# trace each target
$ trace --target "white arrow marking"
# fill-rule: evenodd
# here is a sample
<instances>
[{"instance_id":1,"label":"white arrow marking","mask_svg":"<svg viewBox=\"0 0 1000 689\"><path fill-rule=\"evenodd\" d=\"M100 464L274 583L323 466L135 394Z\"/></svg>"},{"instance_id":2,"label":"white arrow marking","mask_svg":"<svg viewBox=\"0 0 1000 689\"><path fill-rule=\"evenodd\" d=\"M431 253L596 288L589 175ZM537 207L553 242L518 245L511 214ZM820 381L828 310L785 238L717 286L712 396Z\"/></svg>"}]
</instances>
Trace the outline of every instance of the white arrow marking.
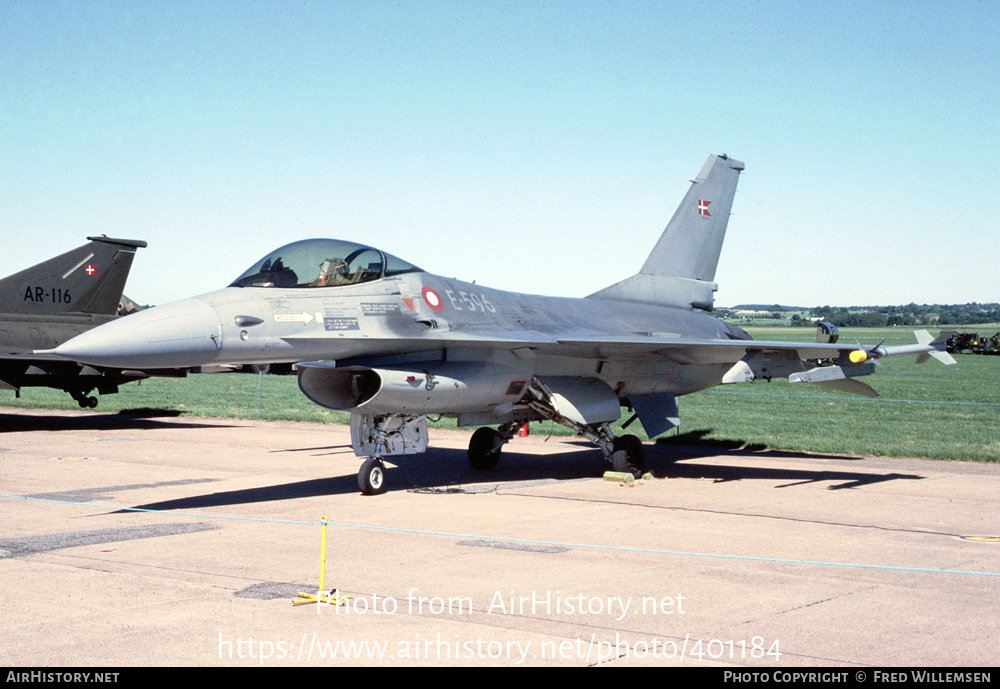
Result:
<instances>
[{"instance_id":1,"label":"white arrow marking","mask_svg":"<svg viewBox=\"0 0 1000 689\"><path fill-rule=\"evenodd\" d=\"M301 322L304 324L308 324L314 319L313 315L303 311L302 313L296 314L274 314L273 318L275 322Z\"/></svg>"}]
</instances>

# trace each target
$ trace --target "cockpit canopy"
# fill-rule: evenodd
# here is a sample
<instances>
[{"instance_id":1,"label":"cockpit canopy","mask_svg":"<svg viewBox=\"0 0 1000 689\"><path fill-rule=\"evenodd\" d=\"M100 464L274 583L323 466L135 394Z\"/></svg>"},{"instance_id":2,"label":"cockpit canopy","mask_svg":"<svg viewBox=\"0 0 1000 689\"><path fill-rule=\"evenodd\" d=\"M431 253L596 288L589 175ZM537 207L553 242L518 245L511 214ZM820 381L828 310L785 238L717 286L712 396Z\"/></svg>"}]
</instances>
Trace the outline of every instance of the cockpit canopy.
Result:
<instances>
[{"instance_id":1,"label":"cockpit canopy","mask_svg":"<svg viewBox=\"0 0 1000 689\"><path fill-rule=\"evenodd\" d=\"M413 272L422 272L420 268L371 247L344 241L328 239L310 239L291 243L272 252L256 263L233 282L230 287L267 287L290 288L330 287L363 283L390 276Z\"/></svg>"}]
</instances>

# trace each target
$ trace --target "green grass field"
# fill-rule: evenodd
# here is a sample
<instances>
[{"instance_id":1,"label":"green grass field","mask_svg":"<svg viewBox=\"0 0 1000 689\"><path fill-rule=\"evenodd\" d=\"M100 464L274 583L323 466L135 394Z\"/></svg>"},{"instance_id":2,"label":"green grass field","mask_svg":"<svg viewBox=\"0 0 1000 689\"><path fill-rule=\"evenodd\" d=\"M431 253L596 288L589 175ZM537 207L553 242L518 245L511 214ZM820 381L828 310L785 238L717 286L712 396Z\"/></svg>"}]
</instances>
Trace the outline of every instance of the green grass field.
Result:
<instances>
[{"instance_id":1,"label":"green grass field","mask_svg":"<svg viewBox=\"0 0 1000 689\"><path fill-rule=\"evenodd\" d=\"M819 452L1000 462L1000 356L958 355L958 366L946 367L933 360L917 366L912 356L884 360L885 368L864 379L882 395L877 399L862 398L818 386L778 381L722 386L678 399L683 424L661 440L667 442L699 443ZM192 375L185 379L151 379L122 387L118 395L101 396L98 412L164 410L197 416L345 423L349 414L330 411L310 403L299 391L295 377L228 373ZM42 388L25 388L19 400L9 391L0 391L0 406L80 409L65 393ZM910 329L841 329L841 342L904 344L916 342ZM756 339L814 341L814 330L776 327L749 329ZM546 421L532 425L532 434L569 434L568 430ZM454 428L454 420L444 419L432 425ZM973 327L981 332L1000 330L998 325ZM627 429L645 439L638 422ZM262 391L258 414L258 384Z\"/></svg>"}]
</instances>

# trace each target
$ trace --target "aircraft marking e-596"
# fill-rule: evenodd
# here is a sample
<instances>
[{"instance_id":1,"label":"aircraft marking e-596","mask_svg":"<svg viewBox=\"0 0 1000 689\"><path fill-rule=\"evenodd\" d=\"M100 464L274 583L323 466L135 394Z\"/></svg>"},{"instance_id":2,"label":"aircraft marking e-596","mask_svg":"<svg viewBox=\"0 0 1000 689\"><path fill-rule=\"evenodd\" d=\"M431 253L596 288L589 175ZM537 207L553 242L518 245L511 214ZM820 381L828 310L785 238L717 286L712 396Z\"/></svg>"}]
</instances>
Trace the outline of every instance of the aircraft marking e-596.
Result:
<instances>
[{"instance_id":1,"label":"aircraft marking e-596","mask_svg":"<svg viewBox=\"0 0 1000 689\"><path fill-rule=\"evenodd\" d=\"M675 397L722 384L783 377L873 396L876 392L857 378L872 373L877 358L910 354L955 363L943 350L945 338L917 332L918 344L899 347L755 341L744 331L712 316L715 272L743 163L724 156L710 156L638 273L581 299L547 297L501 291L434 275L377 248L345 241L319 238L292 243L265 256L223 290L150 309L89 331L54 349L53 353L94 365L143 368L171 368L233 363L297 363L299 387L310 400L324 407L351 412L352 447L364 460L358 484L367 495L385 490L383 457L424 452L427 446L427 415L456 416L459 426L480 426L470 440L469 460L476 469L494 469L503 446L524 422L546 418L567 426L594 442L617 470L641 470L644 446L634 435L615 436L610 425L626 406L653 438L680 423Z\"/></svg>"}]
</instances>

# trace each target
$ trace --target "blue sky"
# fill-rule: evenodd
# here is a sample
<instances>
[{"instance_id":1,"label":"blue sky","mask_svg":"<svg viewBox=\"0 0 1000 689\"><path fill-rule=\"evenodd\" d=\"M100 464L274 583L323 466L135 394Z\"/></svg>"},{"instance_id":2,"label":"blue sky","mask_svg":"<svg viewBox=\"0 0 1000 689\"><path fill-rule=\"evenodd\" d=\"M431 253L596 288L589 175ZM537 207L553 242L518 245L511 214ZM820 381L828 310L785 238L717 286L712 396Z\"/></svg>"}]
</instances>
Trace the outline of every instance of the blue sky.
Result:
<instances>
[{"instance_id":1,"label":"blue sky","mask_svg":"<svg viewBox=\"0 0 1000 689\"><path fill-rule=\"evenodd\" d=\"M717 275L719 305L758 302L805 305L1000 302L1000 145L1000 13L994 2L499 2L58 2L3 0L0 10L0 230L5 241L0 274L10 274L101 233L149 241L136 260L126 292L140 303L163 303L222 287L270 249L301 238L329 236L372 244L430 271L515 291L580 297L637 271L708 153L726 153L746 162Z\"/></svg>"}]
</instances>

